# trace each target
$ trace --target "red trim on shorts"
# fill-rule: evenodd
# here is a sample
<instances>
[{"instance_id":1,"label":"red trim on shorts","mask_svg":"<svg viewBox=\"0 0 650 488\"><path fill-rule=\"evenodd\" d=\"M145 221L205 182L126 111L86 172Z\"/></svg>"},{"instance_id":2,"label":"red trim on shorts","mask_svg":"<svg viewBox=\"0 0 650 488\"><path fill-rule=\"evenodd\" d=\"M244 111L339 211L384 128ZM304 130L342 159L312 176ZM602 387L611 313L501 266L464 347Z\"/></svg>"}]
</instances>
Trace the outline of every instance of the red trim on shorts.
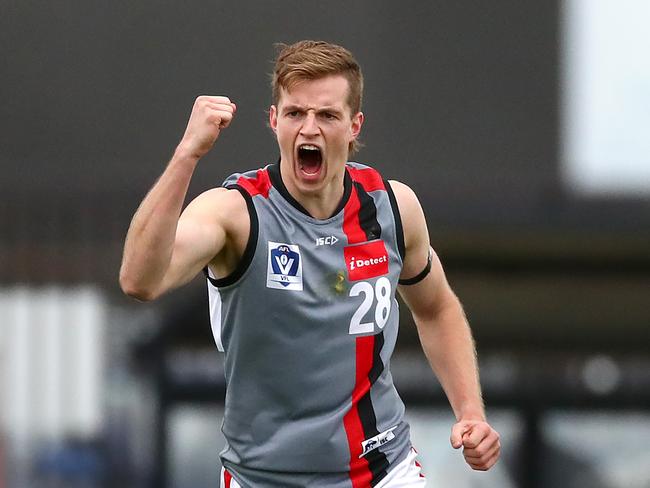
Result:
<instances>
[{"instance_id":1,"label":"red trim on shorts","mask_svg":"<svg viewBox=\"0 0 650 488\"><path fill-rule=\"evenodd\" d=\"M347 168L353 180L361 183L364 189L368 192L379 190L386 190L383 179L379 172L372 168L367 168L361 169L348 166Z\"/></svg>"},{"instance_id":2,"label":"red trim on shorts","mask_svg":"<svg viewBox=\"0 0 650 488\"><path fill-rule=\"evenodd\" d=\"M362 450L362 442L366 439L359 414L358 405L360 399L369 392L371 386L368 375L372 367L375 336L365 336L356 338L356 371L355 386L353 390L351 407L344 419L344 424L348 440L350 455L350 477L353 488L364 488L369 487L373 476L365 457L360 457Z\"/></svg>"},{"instance_id":3,"label":"red trim on shorts","mask_svg":"<svg viewBox=\"0 0 650 488\"><path fill-rule=\"evenodd\" d=\"M231 486L232 476L225 468L224 470L224 488L230 488Z\"/></svg>"},{"instance_id":4,"label":"red trim on shorts","mask_svg":"<svg viewBox=\"0 0 650 488\"><path fill-rule=\"evenodd\" d=\"M237 181L237 184L243 188L252 196L261 195L265 198L268 198L269 192L272 185L270 179L267 169L258 169L255 178L240 176Z\"/></svg>"}]
</instances>

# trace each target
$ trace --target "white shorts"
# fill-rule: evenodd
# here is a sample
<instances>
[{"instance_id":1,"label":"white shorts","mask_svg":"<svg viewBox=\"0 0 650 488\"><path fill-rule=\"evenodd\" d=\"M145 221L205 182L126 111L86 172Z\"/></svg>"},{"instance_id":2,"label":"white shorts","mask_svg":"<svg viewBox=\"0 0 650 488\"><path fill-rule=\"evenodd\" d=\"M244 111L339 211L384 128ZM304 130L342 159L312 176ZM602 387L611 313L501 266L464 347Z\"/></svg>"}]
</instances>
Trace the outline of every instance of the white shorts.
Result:
<instances>
[{"instance_id":1,"label":"white shorts","mask_svg":"<svg viewBox=\"0 0 650 488\"><path fill-rule=\"evenodd\" d=\"M406 459L405 459L393 468L388 474L375 488L423 488L427 485L425 478L421 471L420 465L416 460L417 454L415 450L411 449ZM220 488L241 488L241 485L223 468L221 469Z\"/></svg>"},{"instance_id":2,"label":"white shorts","mask_svg":"<svg viewBox=\"0 0 650 488\"><path fill-rule=\"evenodd\" d=\"M406 458L392 469L387 475L375 488L424 488L426 485L426 480L422 472L420 464L416 461L417 453L412 447Z\"/></svg>"}]
</instances>

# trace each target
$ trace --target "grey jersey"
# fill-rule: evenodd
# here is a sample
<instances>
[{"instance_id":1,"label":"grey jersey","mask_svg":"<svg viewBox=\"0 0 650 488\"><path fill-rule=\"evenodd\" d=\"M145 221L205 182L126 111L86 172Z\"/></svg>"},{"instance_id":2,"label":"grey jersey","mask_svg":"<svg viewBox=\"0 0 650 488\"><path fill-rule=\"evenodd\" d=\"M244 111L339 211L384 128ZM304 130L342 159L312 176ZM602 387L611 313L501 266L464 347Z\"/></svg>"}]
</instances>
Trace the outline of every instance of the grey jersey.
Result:
<instances>
[{"instance_id":1,"label":"grey jersey","mask_svg":"<svg viewBox=\"0 0 650 488\"><path fill-rule=\"evenodd\" d=\"M395 295L404 255L403 232L392 190L375 169L356 163L346 164L344 197L331 219L313 219L287 191L281 179L279 164L229 177L223 185L241 193L246 200L251 221L250 239L238 268L223 280L208 276L211 325L218 348L225 352L226 393L223 432L228 443L221 456L224 465L241 485L248 487L305 487L352 488L375 486L395 464L405 458L410 447L409 428L403 418L404 406L394 386L388 364L398 335L398 305Z\"/></svg>"}]
</instances>

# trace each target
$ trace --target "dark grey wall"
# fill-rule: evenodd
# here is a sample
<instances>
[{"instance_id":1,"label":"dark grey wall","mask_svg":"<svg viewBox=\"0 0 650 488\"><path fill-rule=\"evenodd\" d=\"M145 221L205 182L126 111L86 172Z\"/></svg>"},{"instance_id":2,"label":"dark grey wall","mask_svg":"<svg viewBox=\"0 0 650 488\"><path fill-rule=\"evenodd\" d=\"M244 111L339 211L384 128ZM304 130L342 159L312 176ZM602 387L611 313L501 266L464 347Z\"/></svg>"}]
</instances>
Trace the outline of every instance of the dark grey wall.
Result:
<instances>
[{"instance_id":1,"label":"dark grey wall","mask_svg":"<svg viewBox=\"0 0 650 488\"><path fill-rule=\"evenodd\" d=\"M252 167L276 157L275 145L265 124L269 100L268 79L275 42L311 38L326 39L348 46L362 63L366 78L364 149L357 159L374 163L388 175L409 182L435 211L433 218L445 219L448 212L471 216L478 209L484 214L486 204L527 218L556 182L556 2L509 2L381 2L371 1L297 2L115 2L71 1L60 3L10 2L4 7L0 26L2 46L2 143L3 185L14 191L35 191L54 195L79 189L140 196L158 175L181 134L195 95L206 93L228 95L239 104L236 122L201 166L192 192L214 185L231 170Z\"/></svg>"},{"instance_id":2,"label":"dark grey wall","mask_svg":"<svg viewBox=\"0 0 650 488\"><path fill-rule=\"evenodd\" d=\"M8 198L28 192L46 197L68 194L116 196L133 207L159 173L181 135L194 98L201 93L228 94L239 106L236 122L201 166L192 188L192 195L219 182L231 170L253 167L276 157L275 145L266 125L266 110L269 104L268 75L274 54L273 43L308 38L326 39L348 46L360 60L366 74L364 149L357 159L373 163L391 177L400 178L415 188L434 222L451 226L567 224L576 227L600 222L602 210L566 194L558 176L558 56L559 7L556 1L440 2L331 1L327 2L219 2L73 1L58 3L4 1L0 18L1 73L0 112L2 181L0 188ZM650 222L649 206L633 202L631 228ZM608 203L611 223L629 220L629 203Z\"/></svg>"}]
</instances>

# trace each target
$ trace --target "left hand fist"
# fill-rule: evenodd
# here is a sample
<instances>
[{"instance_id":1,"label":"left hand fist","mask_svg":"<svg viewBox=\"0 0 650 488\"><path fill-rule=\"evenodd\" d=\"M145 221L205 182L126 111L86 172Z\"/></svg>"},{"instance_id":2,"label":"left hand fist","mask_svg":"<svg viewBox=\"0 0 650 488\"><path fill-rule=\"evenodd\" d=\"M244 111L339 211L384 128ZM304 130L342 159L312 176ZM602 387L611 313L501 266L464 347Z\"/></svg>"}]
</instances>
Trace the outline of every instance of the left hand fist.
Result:
<instances>
[{"instance_id":1,"label":"left hand fist","mask_svg":"<svg viewBox=\"0 0 650 488\"><path fill-rule=\"evenodd\" d=\"M461 420L453 425L450 439L452 447L456 449L463 447L463 455L468 465L475 470L485 471L491 468L498 461L500 454L500 436L487 422L475 420Z\"/></svg>"}]
</instances>

